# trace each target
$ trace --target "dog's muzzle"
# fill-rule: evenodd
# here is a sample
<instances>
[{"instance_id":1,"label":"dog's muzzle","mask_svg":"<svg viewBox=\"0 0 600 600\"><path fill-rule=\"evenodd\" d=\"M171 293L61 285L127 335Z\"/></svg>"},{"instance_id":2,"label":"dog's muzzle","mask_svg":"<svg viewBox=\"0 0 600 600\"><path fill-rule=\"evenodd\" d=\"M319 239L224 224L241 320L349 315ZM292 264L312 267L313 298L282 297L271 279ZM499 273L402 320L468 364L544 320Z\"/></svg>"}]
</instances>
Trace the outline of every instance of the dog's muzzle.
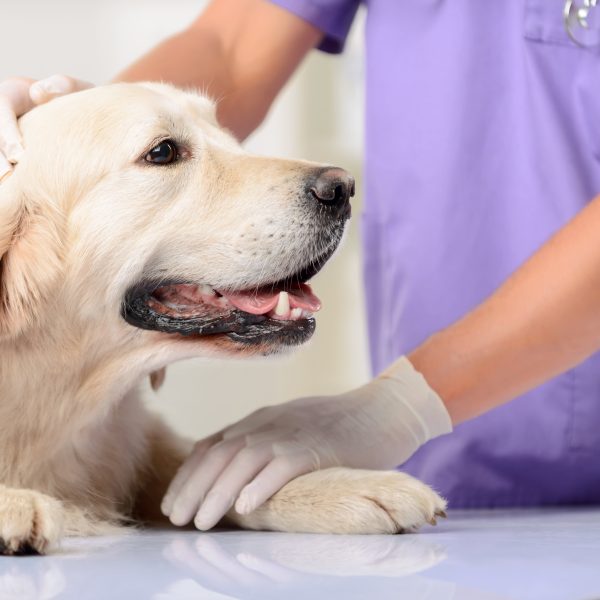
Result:
<instances>
[{"instance_id":1,"label":"dog's muzzle","mask_svg":"<svg viewBox=\"0 0 600 600\"><path fill-rule=\"evenodd\" d=\"M205 283L183 281L173 278L170 282L143 280L127 291L122 308L122 316L129 324L138 328L193 338L224 335L232 341L247 345L266 344L271 347L297 345L307 340L315 330L314 312L319 310L320 302L307 283L323 266L335 251L342 237L345 222L350 216L350 199L354 194L354 179L342 169L330 167L314 169L306 179L304 191L307 200L317 200L318 213L311 211L307 217L317 219L322 240L318 245L313 241L309 246L325 248L296 271L281 280L242 290L216 289Z\"/></svg>"}]
</instances>

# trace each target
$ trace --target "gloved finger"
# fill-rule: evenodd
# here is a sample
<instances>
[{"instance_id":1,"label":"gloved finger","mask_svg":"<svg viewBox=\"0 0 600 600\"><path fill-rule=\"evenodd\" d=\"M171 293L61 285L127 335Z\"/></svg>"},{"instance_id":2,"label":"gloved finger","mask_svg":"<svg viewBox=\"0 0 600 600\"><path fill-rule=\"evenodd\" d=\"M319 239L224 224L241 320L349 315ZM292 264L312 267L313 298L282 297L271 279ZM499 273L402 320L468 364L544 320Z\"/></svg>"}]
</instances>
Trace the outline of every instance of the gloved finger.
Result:
<instances>
[{"instance_id":1,"label":"gloved finger","mask_svg":"<svg viewBox=\"0 0 600 600\"><path fill-rule=\"evenodd\" d=\"M168 517L171 513L173 509L173 504L190 475L195 471L205 454L211 447L222 439L221 431L195 443L191 453L178 470L175 476L169 485L161 504L161 512Z\"/></svg>"},{"instance_id":2,"label":"gloved finger","mask_svg":"<svg viewBox=\"0 0 600 600\"><path fill-rule=\"evenodd\" d=\"M194 520L195 526L201 530L208 530L218 523L218 522L233 505L243 487L274 458L273 444L269 441L251 446L247 446L240 450L225 469L218 477L206 495Z\"/></svg>"},{"instance_id":3,"label":"gloved finger","mask_svg":"<svg viewBox=\"0 0 600 600\"><path fill-rule=\"evenodd\" d=\"M174 501L172 510L169 517L173 525L186 525L196 513L208 490L241 448L245 446L245 441L242 437L231 440L223 440L210 447L199 462L194 460L195 467L181 488Z\"/></svg>"},{"instance_id":4,"label":"gloved finger","mask_svg":"<svg viewBox=\"0 0 600 600\"><path fill-rule=\"evenodd\" d=\"M0 95L10 106L17 117L27 112L33 108L33 104L29 96L29 90L31 86L36 81L30 78L20 77L14 77L0 81Z\"/></svg>"},{"instance_id":5,"label":"gloved finger","mask_svg":"<svg viewBox=\"0 0 600 600\"><path fill-rule=\"evenodd\" d=\"M0 153L0 184L6 175L12 171L12 168L10 164L7 159L6 159L2 153Z\"/></svg>"},{"instance_id":6,"label":"gloved finger","mask_svg":"<svg viewBox=\"0 0 600 600\"><path fill-rule=\"evenodd\" d=\"M10 163L16 163L22 154L23 150L21 135L17 125L17 118L31 109L33 105L28 92L33 80L25 78L12 78L0 82L0 151Z\"/></svg>"},{"instance_id":7,"label":"gloved finger","mask_svg":"<svg viewBox=\"0 0 600 600\"><path fill-rule=\"evenodd\" d=\"M94 87L92 83L86 81L80 80L61 74L58 74L40 80L32 84L29 89L29 96L32 102L36 105L43 104L56 97Z\"/></svg>"},{"instance_id":8,"label":"gloved finger","mask_svg":"<svg viewBox=\"0 0 600 600\"><path fill-rule=\"evenodd\" d=\"M0 153L2 153L9 163L16 163L22 155L24 151L22 144L20 132L17 125L17 118L10 102L4 97L0 95Z\"/></svg>"},{"instance_id":9,"label":"gloved finger","mask_svg":"<svg viewBox=\"0 0 600 600\"><path fill-rule=\"evenodd\" d=\"M224 439L230 439L234 437L244 436L249 433L272 427L274 422L283 411L285 405L279 405L264 407L255 411L234 424L224 429L223 434Z\"/></svg>"},{"instance_id":10,"label":"gloved finger","mask_svg":"<svg viewBox=\"0 0 600 600\"><path fill-rule=\"evenodd\" d=\"M318 455L313 450L308 450L296 452L279 456L272 461L249 483L241 491L235 505L235 510L242 515L249 514L261 505L290 481L301 475L318 469L320 465Z\"/></svg>"}]
</instances>

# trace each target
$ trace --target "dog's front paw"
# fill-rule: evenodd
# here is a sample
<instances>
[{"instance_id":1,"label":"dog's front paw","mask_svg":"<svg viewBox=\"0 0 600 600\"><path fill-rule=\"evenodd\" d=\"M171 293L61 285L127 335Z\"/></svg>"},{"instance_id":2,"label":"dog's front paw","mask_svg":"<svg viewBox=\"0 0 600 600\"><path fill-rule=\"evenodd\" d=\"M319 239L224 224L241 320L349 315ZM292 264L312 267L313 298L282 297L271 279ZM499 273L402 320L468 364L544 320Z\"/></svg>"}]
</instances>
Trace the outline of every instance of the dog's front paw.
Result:
<instances>
[{"instance_id":1,"label":"dog's front paw","mask_svg":"<svg viewBox=\"0 0 600 600\"><path fill-rule=\"evenodd\" d=\"M11 555L42 554L60 538L63 530L64 520L64 508L60 501L41 493L26 489L16 489L0 486L0 554Z\"/></svg>"},{"instance_id":2,"label":"dog's front paw","mask_svg":"<svg viewBox=\"0 0 600 600\"><path fill-rule=\"evenodd\" d=\"M427 523L433 525L437 524L437 517L446 517L446 502L430 487L418 480L404 473L392 471L379 472L369 471L353 471L349 477L344 474L341 486L348 485L348 490L341 491L351 508L345 517L350 521L348 525L337 521L335 526L343 530L346 525L351 529L340 533L402 533L415 530Z\"/></svg>"},{"instance_id":3,"label":"dog's front paw","mask_svg":"<svg viewBox=\"0 0 600 600\"><path fill-rule=\"evenodd\" d=\"M354 534L391 534L414 530L427 523L436 524L436 517L445 516L446 502L428 486L406 474L393 471L374 471L337 468L332 468L303 475L290 482L262 506L249 515L243 516L230 513L230 517L243 527L298 532Z\"/></svg>"}]
</instances>

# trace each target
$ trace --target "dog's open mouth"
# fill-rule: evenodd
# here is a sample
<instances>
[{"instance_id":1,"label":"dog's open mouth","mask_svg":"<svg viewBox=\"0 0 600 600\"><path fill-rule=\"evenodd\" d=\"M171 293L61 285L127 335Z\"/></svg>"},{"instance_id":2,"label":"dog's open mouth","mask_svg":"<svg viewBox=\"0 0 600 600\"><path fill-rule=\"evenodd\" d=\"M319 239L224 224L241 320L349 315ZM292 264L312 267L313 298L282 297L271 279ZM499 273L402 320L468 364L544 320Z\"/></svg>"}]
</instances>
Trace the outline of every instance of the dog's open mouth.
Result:
<instances>
[{"instance_id":1,"label":"dog's open mouth","mask_svg":"<svg viewBox=\"0 0 600 600\"><path fill-rule=\"evenodd\" d=\"M148 283L138 285L127 293L122 310L123 316L128 323L139 328L186 336L203 336L224 334L234 341L249 344L267 343L289 345L297 345L307 340L314 331L316 324L312 314L320 309L320 300L305 281L315 273L307 271L273 284L242 291L219 290L205 284L198 285L185 282L177 282L155 285Z\"/></svg>"}]
</instances>

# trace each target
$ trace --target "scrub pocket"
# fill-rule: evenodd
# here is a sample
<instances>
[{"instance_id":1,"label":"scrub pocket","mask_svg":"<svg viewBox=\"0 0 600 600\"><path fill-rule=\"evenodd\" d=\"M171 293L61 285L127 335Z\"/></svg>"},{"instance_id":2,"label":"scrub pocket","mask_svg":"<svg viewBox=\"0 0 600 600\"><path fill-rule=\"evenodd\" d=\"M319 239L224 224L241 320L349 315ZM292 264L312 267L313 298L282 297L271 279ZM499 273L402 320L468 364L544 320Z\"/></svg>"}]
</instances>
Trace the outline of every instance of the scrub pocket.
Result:
<instances>
[{"instance_id":1,"label":"scrub pocket","mask_svg":"<svg viewBox=\"0 0 600 600\"><path fill-rule=\"evenodd\" d=\"M568 32L564 16L566 0L525 0L524 29L524 38L537 42L541 42L583 50L587 50L594 54L600 53L600 5L596 7L590 7L587 14L585 27L576 19L571 19ZM584 0L574 0L571 12L575 13L578 8L582 8ZM571 35L576 39L577 43L571 39Z\"/></svg>"},{"instance_id":2,"label":"scrub pocket","mask_svg":"<svg viewBox=\"0 0 600 600\"><path fill-rule=\"evenodd\" d=\"M570 38L565 27L563 14L565 5L565 0L525 0L524 29L524 35L527 39L538 42L542 42L577 47L577 46ZM600 10L599 6L598 8L594 10Z\"/></svg>"}]
</instances>

